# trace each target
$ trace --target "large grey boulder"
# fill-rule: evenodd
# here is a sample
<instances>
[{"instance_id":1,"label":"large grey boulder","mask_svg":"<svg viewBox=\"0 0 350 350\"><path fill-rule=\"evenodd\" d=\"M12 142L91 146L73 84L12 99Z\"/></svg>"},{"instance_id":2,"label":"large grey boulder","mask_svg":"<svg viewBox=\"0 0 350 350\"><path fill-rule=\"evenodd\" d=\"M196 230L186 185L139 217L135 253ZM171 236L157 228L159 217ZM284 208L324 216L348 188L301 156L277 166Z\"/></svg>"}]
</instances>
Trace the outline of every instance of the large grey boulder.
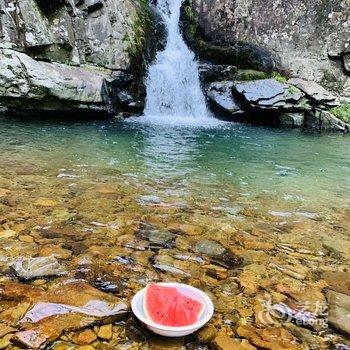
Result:
<instances>
[{"instance_id":1,"label":"large grey boulder","mask_svg":"<svg viewBox=\"0 0 350 350\"><path fill-rule=\"evenodd\" d=\"M222 81L220 82L214 82L210 83L206 89L206 94L213 109L215 109L226 114L227 115L236 116L244 114L244 112L232 94L233 82L229 81Z\"/></svg>"},{"instance_id":2,"label":"large grey boulder","mask_svg":"<svg viewBox=\"0 0 350 350\"><path fill-rule=\"evenodd\" d=\"M27 55L10 49L0 49L0 104L6 106L23 110L27 109L66 110L73 110L77 109L86 110L107 111L107 106L101 95L103 84L105 79L111 76L110 71L99 69L92 67L72 67L67 65L56 63L40 62L33 59Z\"/></svg>"},{"instance_id":3,"label":"large grey boulder","mask_svg":"<svg viewBox=\"0 0 350 350\"><path fill-rule=\"evenodd\" d=\"M250 109L279 110L281 111L293 109L297 109L298 102L305 96L298 88L293 88L288 84L282 83L273 78L269 79L265 79L243 82L235 82L233 85L234 94Z\"/></svg>"}]
</instances>

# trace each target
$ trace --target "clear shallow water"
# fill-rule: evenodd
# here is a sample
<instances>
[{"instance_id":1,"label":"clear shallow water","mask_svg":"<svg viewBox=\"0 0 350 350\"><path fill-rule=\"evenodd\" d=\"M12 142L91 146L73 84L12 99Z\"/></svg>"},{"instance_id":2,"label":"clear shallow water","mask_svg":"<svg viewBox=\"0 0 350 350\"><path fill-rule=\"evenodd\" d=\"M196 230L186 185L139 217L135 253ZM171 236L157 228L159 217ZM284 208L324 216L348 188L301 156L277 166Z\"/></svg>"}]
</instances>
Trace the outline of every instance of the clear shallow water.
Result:
<instances>
[{"instance_id":1,"label":"clear shallow water","mask_svg":"<svg viewBox=\"0 0 350 350\"><path fill-rule=\"evenodd\" d=\"M131 121L64 122L39 120L1 119L0 130L0 143L1 151L0 160L2 175L17 173L23 167L43 170L46 177L55 177L65 169L69 173L86 178L98 174L118 177L141 189L144 183L148 182L142 192L163 197L172 198L171 192L167 191L168 186L180 193L184 193L188 196L197 195L215 203L226 192L242 199L246 197L259 203L259 198L267 205L266 210L282 210L289 205L302 208L326 210L332 206L349 208L350 180L350 141L348 137L336 134L323 135L302 133L298 131L283 130L253 127L224 123L212 128L182 126L178 127L169 127Z\"/></svg>"},{"instance_id":2,"label":"clear shallow water","mask_svg":"<svg viewBox=\"0 0 350 350\"><path fill-rule=\"evenodd\" d=\"M282 349L331 349L347 340L333 329L316 329L311 333L269 315L265 319L265 305L285 303L294 313L308 311L320 317L319 323L328 325L327 315L319 315L320 305L327 305L325 286L349 295L348 270L350 259L349 219L350 165L350 138L338 134L320 135L223 123L214 127L166 126L142 119L123 121L95 121L75 122L67 121L0 118L0 324L11 321L15 328L10 331L22 336L13 317L22 318L26 312L44 317L49 313L57 316L53 325L49 317L40 321L41 329L35 321L26 324L26 329L43 339L55 341L54 347L42 346L46 349L78 349L77 332L67 331L67 324L78 329L84 328L80 313L62 314L61 304L68 305L67 310L79 310L92 302L114 302L120 299L129 302L135 293L149 283L160 281L175 281L190 284L207 292L213 300L216 311L211 322L215 329L230 337L254 341L261 332L272 332L272 343ZM111 340L96 339L92 343L95 349L149 349L154 337L144 335L130 317L125 316L121 323L113 323ZM33 258L45 259L54 256L61 270L68 272L64 277L35 278L23 284L10 267ZM187 350L200 347L193 338L186 338ZM99 328L90 326L93 340ZM50 300L50 308L43 308L42 303ZM12 303L14 292L20 301ZM43 271L51 266L44 260Z\"/></svg>"}]
</instances>

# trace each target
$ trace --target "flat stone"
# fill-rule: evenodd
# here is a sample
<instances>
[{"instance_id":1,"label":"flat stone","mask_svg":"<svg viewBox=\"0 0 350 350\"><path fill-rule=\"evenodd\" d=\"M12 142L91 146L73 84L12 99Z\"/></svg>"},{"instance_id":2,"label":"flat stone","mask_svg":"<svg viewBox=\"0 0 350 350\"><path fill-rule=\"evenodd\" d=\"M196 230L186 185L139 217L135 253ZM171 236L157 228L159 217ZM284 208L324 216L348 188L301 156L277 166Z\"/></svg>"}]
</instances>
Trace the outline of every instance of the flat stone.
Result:
<instances>
[{"instance_id":1,"label":"flat stone","mask_svg":"<svg viewBox=\"0 0 350 350\"><path fill-rule=\"evenodd\" d=\"M247 339L252 344L260 348L272 350L278 350L282 349L287 350L300 350L296 340L288 331L282 328L269 328L259 329L254 327L250 325L246 325L237 327L236 333L240 336Z\"/></svg>"},{"instance_id":2,"label":"flat stone","mask_svg":"<svg viewBox=\"0 0 350 350\"><path fill-rule=\"evenodd\" d=\"M47 256L49 257L26 258L22 257L17 260L10 266L16 274L20 279L28 280L43 277L55 276L59 276L63 275L67 273L54 256Z\"/></svg>"},{"instance_id":3,"label":"flat stone","mask_svg":"<svg viewBox=\"0 0 350 350\"><path fill-rule=\"evenodd\" d=\"M194 252L202 254L210 257L213 263L221 265L226 268L232 268L242 263L242 259L234 254L228 249L222 245L218 242L211 240L203 239L205 240L199 240L192 248Z\"/></svg>"},{"instance_id":4,"label":"flat stone","mask_svg":"<svg viewBox=\"0 0 350 350\"><path fill-rule=\"evenodd\" d=\"M154 337L149 340L149 344L150 350L183 350L184 338L170 338L158 337Z\"/></svg>"},{"instance_id":5,"label":"flat stone","mask_svg":"<svg viewBox=\"0 0 350 350\"><path fill-rule=\"evenodd\" d=\"M297 78L291 78L293 79L289 79L288 83L296 87L302 91L309 97L316 102L320 103L321 104L331 102L336 102L337 98L337 96L327 90L317 83L312 81L308 81L303 79Z\"/></svg>"},{"instance_id":6,"label":"flat stone","mask_svg":"<svg viewBox=\"0 0 350 350\"><path fill-rule=\"evenodd\" d=\"M144 239L150 242L151 248L154 247L159 247L170 248L174 246L174 241L176 237L177 236L173 233L163 229L160 229L156 228L151 225L147 224L143 224L139 230L137 231L137 235L143 239Z\"/></svg>"},{"instance_id":7,"label":"flat stone","mask_svg":"<svg viewBox=\"0 0 350 350\"><path fill-rule=\"evenodd\" d=\"M215 257L219 256L225 253L226 249L226 248L216 241L210 240L204 239L206 240L201 240L196 243L194 247L194 251L198 253L210 256Z\"/></svg>"},{"instance_id":8,"label":"flat stone","mask_svg":"<svg viewBox=\"0 0 350 350\"><path fill-rule=\"evenodd\" d=\"M107 340L107 341L111 339L113 335L113 326L112 324L108 324L100 327L98 331L97 336L102 339Z\"/></svg>"},{"instance_id":9,"label":"flat stone","mask_svg":"<svg viewBox=\"0 0 350 350\"><path fill-rule=\"evenodd\" d=\"M350 334L350 296L345 294L336 292L331 290L327 291L327 298L329 306L328 320L331 325L340 330L349 334Z\"/></svg>"},{"instance_id":10,"label":"flat stone","mask_svg":"<svg viewBox=\"0 0 350 350\"><path fill-rule=\"evenodd\" d=\"M288 86L285 84L279 82L272 78L270 79L266 79L243 82L234 83L234 88L238 93L243 95L245 99L249 102L253 102L255 103L261 100L268 100L274 98L279 95L284 95L285 90Z\"/></svg>"},{"instance_id":11,"label":"flat stone","mask_svg":"<svg viewBox=\"0 0 350 350\"><path fill-rule=\"evenodd\" d=\"M44 291L39 287L14 283L8 283L0 285L0 298L12 300L26 300L30 302L30 308L24 315L19 322L21 326L21 330L15 334L15 341L30 348L39 348L57 339L65 331L80 330L90 326L108 321L112 322L117 321L124 317L128 314L128 306L118 298L114 296L100 291L84 282L73 280L63 280ZM89 334L86 339L90 340L93 336Z\"/></svg>"},{"instance_id":12,"label":"flat stone","mask_svg":"<svg viewBox=\"0 0 350 350\"><path fill-rule=\"evenodd\" d=\"M93 330L89 329L88 329L74 335L72 338L73 342L79 345L86 345L90 344L97 339L97 337Z\"/></svg>"},{"instance_id":13,"label":"flat stone","mask_svg":"<svg viewBox=\"0 0 350 350\"><path fill-rule=\"evenodd\" d=\"M210 84L206 90L207 95L211 104L212 104L214 108L217 108L222 111L231 114L240 114L244 113L239 105L235 99L232 93L233 82L229 81L225 81L221 82L214 82Z\"/></svg>"}]
</instances>

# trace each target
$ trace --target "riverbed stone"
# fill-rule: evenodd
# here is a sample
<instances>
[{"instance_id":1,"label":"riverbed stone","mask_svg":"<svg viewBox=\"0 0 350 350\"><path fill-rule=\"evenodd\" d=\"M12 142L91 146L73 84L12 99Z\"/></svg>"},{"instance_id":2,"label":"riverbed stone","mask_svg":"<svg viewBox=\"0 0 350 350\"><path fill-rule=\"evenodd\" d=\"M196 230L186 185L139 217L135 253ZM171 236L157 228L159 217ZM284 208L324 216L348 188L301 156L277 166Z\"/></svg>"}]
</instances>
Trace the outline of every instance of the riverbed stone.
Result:
<instances>
[{"instance_id":1,"label":"riverbed stone","mask_svg":"<svg viewBox=\"0 0 350 350\"><path fill-rule=\"evenodd\" d=\"M256 328L250 325L242 325L237 328L236 333L240 336L249 340L251 343L259 348L274 350L278 350L282 349L289 350L301 350L297 342L293 335L286 330L282 328L273 328L275 327L260 329Z\"/></svg>"},{"instance_id":2,"label":"riverbed stone","mask_svg":"<svg viewBox=\"0 0 350 350\"><path fill-rule=\"evenodd\" d=\"M216 337L217 333L217 329L212 325L208 325L198 331L197 331L195 335L199 342L201 343L205 343L205 344L209 343Z\"/></svg>"},{"instance_id":3,"label":"riverbed stone","mask_svg":"<svg viewBox=\"0 0 350 350\"><path fill-rule=\"evenodd\" d=\"M27 301L27 310L20 320L21 330L16 333L14 337L15 341L30 348L38 348L55 340L65 331L84 329L97 323L112 321L117 321L128 315L128 305L118 298L114 296L100 291L84 282L77 280L63 280L50 286L48 290L44 290L39 287L27 285L23 285L13 282L0 285L0 297L4 300L10 300ZM89 341L96 337L90 331L85 340Z\"/></svg>"},{"instance_id":4,"label":"riverbed stone","mask_svg":"<svg viewBox=\"0 0 350 350\"><path fill-rule=\"evenodd\" d=\"M350 334L350 296L345 294L336 292L331 290L327 291L327 298L329 306L329 312L328 319L330 324L336 328L346 333Z\"/></svg>"},{"instance_id":5,"label":"riverbed stone","mask_svg":"<svg viewBox=\"0 0 350 350\"><path fill-rule=\"evenodd\" d=\"M49 257L26 258L22 257L17 260L11 264L11 269L13 269L17 277L21 279L27 280L44 277L55 276L59 276L63 275L67 273L63 266L60 264L54 256L47 256Z\"/></svg>"}]
</instances>

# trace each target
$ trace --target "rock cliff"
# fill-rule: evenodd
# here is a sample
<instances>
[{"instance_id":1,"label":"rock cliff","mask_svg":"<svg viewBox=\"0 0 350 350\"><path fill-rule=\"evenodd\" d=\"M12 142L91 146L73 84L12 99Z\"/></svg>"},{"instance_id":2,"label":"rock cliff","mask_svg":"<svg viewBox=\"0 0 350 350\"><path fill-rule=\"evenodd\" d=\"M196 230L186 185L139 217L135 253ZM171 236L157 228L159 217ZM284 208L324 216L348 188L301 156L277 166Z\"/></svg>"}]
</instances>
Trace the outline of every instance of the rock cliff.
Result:
<instances>
[{"instance_id":1,"label":"rock cliff","mask_svg":"<svg viewBox=\"0 0 350 350\"><path fill-rule=\"evenodd\" d=\"M346 97L350 97L350 4L348 0L290 0L286 1L274 0L185 0L183 16L186 23L185 28L186 37L191 45L203 58L220 60L219 63L236 65L242 68L251 68L270 72L279 71L286 75L302 78L320 83Z\"/></svg>"},{"instance_id":2,"label":"rock cliff","mask_svg":"<svg viewBox=\"0 0 350 350\"><path fill-rule=\"evenodd\" d=\"M147 5L143 0L2 0L0 10L0 105L18 110L30 110L89 111L99 111L105 113L112 109L116 111L118 106L110 101L117 98L118 90L112 82L126 74L133 68L133 76L138 75L141 64L146 38L148 16ZM129 83L123 87L138 96L139 88L133 79L123 79ZM127 111L127 101L124 106Z\"/></svg>"}]
</instances>

